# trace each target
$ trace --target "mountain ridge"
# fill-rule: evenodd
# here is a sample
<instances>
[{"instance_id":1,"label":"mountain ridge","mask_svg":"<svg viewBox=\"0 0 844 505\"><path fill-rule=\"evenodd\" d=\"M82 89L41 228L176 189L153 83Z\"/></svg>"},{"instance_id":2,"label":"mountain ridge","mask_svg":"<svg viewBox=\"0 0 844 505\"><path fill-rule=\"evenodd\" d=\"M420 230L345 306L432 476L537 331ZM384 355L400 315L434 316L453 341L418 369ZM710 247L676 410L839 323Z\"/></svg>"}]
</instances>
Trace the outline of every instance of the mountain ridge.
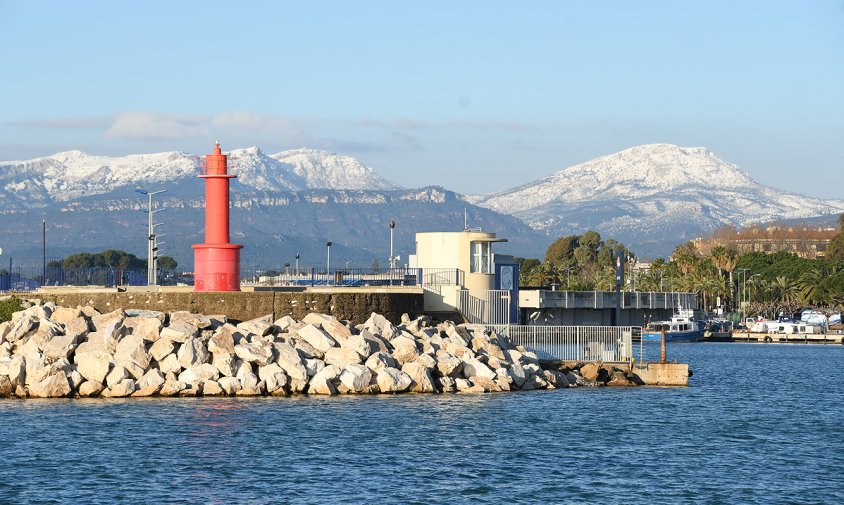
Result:
<instances>
[{"instance_id":1,"label":"mountain ridge","mask_svg":"<svg viewBox=\"0 0 844 505\"><path fill-rule=\"evenodd\" d=\"M404 189L381 176L355 158L305 147L269 154L256 146L229 150L230 170L239 177L231 187L233 207L277 215L276 222L262 220L255 233L274 233L278 222L306 238L317 231L284 216L285 209L294 208L307 221L320 212L341 214L322 216L349 229L350 237L371 226L361 218L379 222L396 216L381 216L398 201L424 201L429 211L439 216L445 207L453 211L462 205L478 205L499 216L512 216L537 232L529 237L511 223L496 231L505 238L507 232L524 234L522 256L541 250L558 236L582 233L590 228L625 243L641 256L668 255L675 245L727 224L741 226L752 223L807 218L844 211L844 201L817 199L759 184L736 165L722 160L705 147L682 147L671 144L649 144L636 146L559 170L549 176L488 195L458 195L442 199L417 197L428 188ZM169 190L155 201L171 208L201 208L204 187L197 178L202 157L178 151L112 157L91 155L75 149L31 160L0 163L0 217L32 212L74 212L81 209L102 213L143 204L134 188ZM414 221L422 232L437 224L434 219ZM453 195L446 188L439 188L442 194ZM357 214L356 221L343 214ZM340 233L332 227L325 233ZM117 203L122 199L132 204ZM505 221L489 218L500 224Z\"/></svg>"},{"instance_id":2,"label":"mountain ridge","mask_svg":"<svg viewBox=\"0 0 844 505\"><path fill-rule=\"evenodd\" d=\"M633 147L562 169L549 176L489 195L467 195L466 199L474 204L518 217L534 228L552 237L578 233L590 228L629 244L638 245L645 251L665 254L669 242L676 244L726 224L741 225L759 222L806 218L844 211L844 201L817 199L759 184L734 164L723 161L708 149L701 147L686 148L670 144L650 144Z\"/></svg>"}]
</instances>

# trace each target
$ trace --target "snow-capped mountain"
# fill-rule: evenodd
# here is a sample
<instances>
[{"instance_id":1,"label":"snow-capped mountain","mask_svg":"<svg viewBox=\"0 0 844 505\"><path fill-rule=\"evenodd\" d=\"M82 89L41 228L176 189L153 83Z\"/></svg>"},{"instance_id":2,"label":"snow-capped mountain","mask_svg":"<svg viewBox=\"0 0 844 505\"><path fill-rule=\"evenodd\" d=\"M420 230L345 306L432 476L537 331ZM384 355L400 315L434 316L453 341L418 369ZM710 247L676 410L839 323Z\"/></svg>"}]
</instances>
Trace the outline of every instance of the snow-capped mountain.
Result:
<instances>
[{"instance_id":1,"label":"snow-capped mountain","mask_svg":"<svg viewBox=\"0 0 844 505\"><path fill-rule=\"evenodd\" d=\"M147 187L166 184L185 178L193 177L198 173L201 157L181 152L171 152L115 157L97 156L74 150L32 160L0 162L0 201L5 209L21 209L44 206L49 203L68 201L83 197L105 194L121 188ZM322 189L367 189L388 190L400 188L377 174L354 158L317 150L303 149L282 152L269 156L256 147L229 151L230 172L238 174L238 191L256 191Z\"/></svg>"},{"instance_id":2,"label":"snow-capped mountain","mask_svg":"<svg viewBox=\"0 0 844 505\"><path fill-rule=\"evenodd\" d=\"M818 199L758 184L734 164L721 160L704 147L686 148L668 144L654 144L634 147L562 170L546 178L508 190L488 195L466 197L469 201L496 211L517 216L535 229L543 231L554 237L593 229L608 237L614 237L645 251L664 254L674 245L725 224L742 225L750 223L809 217L844 211L844 201Z\"/></svg>"},{"instance_id":3,"label":"snow-capped mountain","mask_svg":"<svg viewBox=\"0 0 844 505\"><path fill-rule=\"evenodd\" d=\"M362 164L356 159L350 156L343 156L323 151L305 148L301 149L283 151L270 156L283 166L289 167L292 173L301 178L304 182L303 188L390 190L400 189L400 187L380 177L370 168Z\"/></svg>"}]
</instances>

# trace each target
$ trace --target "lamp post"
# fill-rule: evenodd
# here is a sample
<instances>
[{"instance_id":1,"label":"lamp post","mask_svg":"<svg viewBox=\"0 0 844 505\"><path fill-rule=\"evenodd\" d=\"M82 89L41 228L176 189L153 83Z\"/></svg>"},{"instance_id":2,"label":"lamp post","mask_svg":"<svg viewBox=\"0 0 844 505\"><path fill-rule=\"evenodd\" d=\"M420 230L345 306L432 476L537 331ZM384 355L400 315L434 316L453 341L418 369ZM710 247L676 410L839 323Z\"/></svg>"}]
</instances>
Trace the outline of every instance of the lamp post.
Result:
<instances>
[{"instance_id":1,"label":"lamp post","mask_svg":"<svg viewBox=\"0 0 844 505\"><path fill-rule=\"evenodd\" d=\"M154 245L155 238L154 231L153 214L164 210L164 208L153 210L152 207L152 200L153 196L167 191L168 190L148 191L139 188L134 190L141 194L147 195L148 199L148 206L146 212L148 215L148 267L147 272L148 286L155 285L154 277L155 275Z\"/></svg>"},{"instance_id":2,"label":"lamp post","mask_svg":"<svg viewBox=\"0 0 844 505\"><path fill-rule=\"evenodd\" d=\"M740 313L743 320L745 316L745 305L744 300L746 296L746 285L747 273L749 270L749 268L741 268L736 270L741 273L743 282L742 287L742 295L740 298L741 302L741 308Z\"/></svg>"},{"instance_id":3,"label":"lamp post","mask_svg":"<svg viewBox=\"0 0 844 505\"><path fill-rule=\"evenodd\" d=\"M394 230L396 225L395 221L391 219L389 222L390 238L390 254L388 262L388 268L395 268L395 260L393 247L394 241Z\"/></svg>"},{"instance_id":4,"label":"lamp post","mask_svg":"<svg viewBox=\"0 0 844 505\"><path fill-rule=\"evenodd\" d=\"M297 277L299 274L299 265L300 255L298 252L295 256L295 270Z\"/></svg>"},{"instance_id":5,"label":"lamp post","mask_svg":"<svg viewBox=\"0 0 844 505\"><path fill-rule=\"evenodd\" d=\"M333 243L329 240L326 244L327 248L327 253L326 272L327 276L330 276L330 252L332 244Z\"/></svg>"}]
</instances>

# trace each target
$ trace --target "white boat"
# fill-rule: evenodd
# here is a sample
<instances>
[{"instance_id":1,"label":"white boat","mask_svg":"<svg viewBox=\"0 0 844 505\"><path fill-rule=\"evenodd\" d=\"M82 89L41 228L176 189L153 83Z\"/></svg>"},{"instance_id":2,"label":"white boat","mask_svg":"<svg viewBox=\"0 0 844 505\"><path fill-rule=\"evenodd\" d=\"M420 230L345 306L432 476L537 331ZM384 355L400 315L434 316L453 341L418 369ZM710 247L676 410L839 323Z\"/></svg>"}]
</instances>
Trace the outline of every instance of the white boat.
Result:
<instances>
[{"instance_id":1,"label":"white boat","mask_svg":"<svg viewBox=\"0 0 844 505\"><path fill-rule=\"evenodd\" d=\"M665 329L665 338L667 342L699 342L703 336L704 330L704 326L702 322L694 320L693 311L688 309L685 310L681 308L669 321L659 321L650 323L646 325L642 332L642 340L645 342L657 342L661 341L662 330Z\"/></svg>"}]
</instances>

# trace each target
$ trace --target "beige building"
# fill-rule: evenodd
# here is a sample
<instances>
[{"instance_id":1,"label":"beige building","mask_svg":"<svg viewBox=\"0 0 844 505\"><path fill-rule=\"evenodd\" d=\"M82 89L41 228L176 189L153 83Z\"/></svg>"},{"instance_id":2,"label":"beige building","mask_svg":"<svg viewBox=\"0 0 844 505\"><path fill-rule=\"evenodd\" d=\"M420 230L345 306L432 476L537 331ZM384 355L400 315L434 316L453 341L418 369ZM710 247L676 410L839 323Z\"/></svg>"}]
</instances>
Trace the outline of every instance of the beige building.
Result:
<instances>
[{"instance_id":1,"label":"beige building","mask_svg":"<svg viewBox=\"0 0 844 505\"><path fill-rule=\"evenodd\" d=\"M485 296L486 291L495 289L495 273L493 243L508 241L503 238L496 238L494 233L470 231L460 232L425 232L416 234L416 244L415 267L423 269L427 272L435 272L439 269L457 269L459 273L455 279L455 285L444 285L439 287L438 291L425 291L425 308L430 311L454 311L459 307L460 291L464 289L479 296Z\"/></svg>"}]
</instances>

